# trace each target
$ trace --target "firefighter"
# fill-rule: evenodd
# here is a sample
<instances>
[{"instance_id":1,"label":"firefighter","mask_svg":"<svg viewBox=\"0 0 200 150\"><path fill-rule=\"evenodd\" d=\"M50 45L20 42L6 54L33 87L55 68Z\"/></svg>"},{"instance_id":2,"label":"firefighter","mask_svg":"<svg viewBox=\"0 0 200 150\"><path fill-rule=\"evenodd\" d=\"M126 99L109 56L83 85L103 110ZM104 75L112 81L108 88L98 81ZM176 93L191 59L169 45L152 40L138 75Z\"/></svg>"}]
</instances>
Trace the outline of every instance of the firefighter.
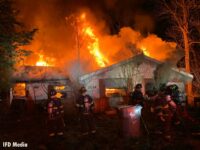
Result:
<instances>
[{"instance_id":1,"label":"firefighter","mask_svg":"<svg viewBox=\"0 0 200 150\"><path fill-rule=\"evenodd\" d=\"M155 113L157 120L158 125L157 130L159 132L164 134L164 138L168 140L172 139L171 138L171 128L172 120L174 113L175 108L176 110L176 105L171 98L170 94L162 93L163 92L159 93L158 97L156 98L154 107Z\"/></svg>"},{"instance_id":2,"label":"firefighter","mask_svg":"<svg viewBox=\"0 0 200 150\"><path fill-rule=\"evenodd\" d=\"M142 91L141 92L142 88L142 84L137 84L135 87L135 89L130 95L129 105L134 105L139 104L143 106L144 97Z\"/></svg>"},{"instance_id":3,"label":"firefighter","mask_svg":"<svg viewBox=\"0 0 200 150\"><path fill-rule=\"evenodd\" d=\"M94 108L94 102L92 98L92 97L85 93L87 92L87 91L85 87L81 87L80 90L80 96L77 100L76 102L76 106L78 110L80 117L81 126L82 130L82 135L88 135L90 133L94 134L95 133L96 133L94 118L93 110Z\"/></svg>"},{"instance_id":4,"label":"firefighter","mask_svg":"<svg viewBox=\"0 0 200 150\"><path fill-rule=\"evenodd\" d=\"M61 99L57 97L60 97L56 95L58 95L58 94L55 90L51 90L50 93L50 99L48 103L48 123L49 137L54 137L56 135L62 137L64 133L64 126L65 126L63 117L64 115L64 111L63 106L61 102Z\"/></svg>"},{"instance_id":5,"label":"firefighter","mask_svg":"<svg viewBox=\"0 0 200 150\"><path fill-rule=\"evenodd\" d=\"M26 91L26 95L27 99L26 104L27 112L30 116L31 115L33 114L35 109L34 106L35 105L33 100L31 96L29 91L27 89Z\"/></svg>"}]
</instances>

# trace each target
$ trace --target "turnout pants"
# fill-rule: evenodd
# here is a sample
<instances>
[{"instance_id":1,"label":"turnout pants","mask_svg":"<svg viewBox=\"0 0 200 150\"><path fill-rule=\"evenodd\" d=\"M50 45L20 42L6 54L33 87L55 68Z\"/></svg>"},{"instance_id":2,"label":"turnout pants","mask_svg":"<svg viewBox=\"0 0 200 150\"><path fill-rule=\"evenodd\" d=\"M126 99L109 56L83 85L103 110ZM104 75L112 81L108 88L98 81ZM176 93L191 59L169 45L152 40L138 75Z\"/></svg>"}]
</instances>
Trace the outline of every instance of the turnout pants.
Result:
<instances>
[{"instance_id":1,"label":"turnout pants","mask_svg":"<svg viewBox=\"0 0 200 150\"><path fill-rule=\"evenodd\" d=\"M80 118L81 124L81 129L83 133L86 133L95 131L95 122L93 114L81 114Z\"/></svg>"},{"instance_id":2,"label":"turnout pants","mask_svg":"<svg viewBox=\"0 0 200 150\"><path fill-rule=\"evenodd\" d=\"M62 117L57 117L53 119L49 119L48 122L48 131L50 136L53 136L57 134L58 135L63 135L64 129L64 121Z\"/></svg>"}]
</instances>

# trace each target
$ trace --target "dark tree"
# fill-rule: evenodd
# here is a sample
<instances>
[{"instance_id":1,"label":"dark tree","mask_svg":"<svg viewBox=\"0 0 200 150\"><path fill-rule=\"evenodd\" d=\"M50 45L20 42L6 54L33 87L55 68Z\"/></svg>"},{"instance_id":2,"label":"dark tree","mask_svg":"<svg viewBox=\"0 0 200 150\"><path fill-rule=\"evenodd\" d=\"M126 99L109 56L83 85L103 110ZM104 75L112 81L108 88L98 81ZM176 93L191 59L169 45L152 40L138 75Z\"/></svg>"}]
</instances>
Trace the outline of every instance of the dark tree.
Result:
<instances>
[{"instance_id":1,"label":"dark tree","mask_svg":"<svg viewBox=\"0 0 200 150\"><path fill-rule=\"evenodd\" d=\"M198 0L161 0L160 3L160 9L159 11L161 15L164 20L169 22L169 24L170 24L168 29L167 34L170 38L178 44L179 48L183 49L185 53L184 62L185 60L185 69L187 73L195 72L195 67L191 67L191 61L194 60L192 65L196 66L197 62L198 62L193 48L195 44L200 42L195 39L198 39L198 35L200 35L198 32L197 27L200 22L200 1ZM187 87L187 93L189 97L191 96L192 92L192 84L188 84ZM191 59L191 58L191 53L193 57L193 59ZM191 103L191 99L189 99L189 103Z\"/></svg>"},{"instance_id":2,"label":"dark tree","mask_svg":"<svg viewBox=\"0 0 200 150\"><path fill-rule=\"evenodd\" d=\"M0 0L0 77L0 92L1 92L8 89L10 85L10 81L12 73L14 69L15 64L22 59L22 57L26 56L30 54L30 51L29 51L22 49L22 46L29 44L36 30L36 29L31 30L33 31L26 31L24 30L25 28L23 24L17 21L17 16L18 12L14 9L12 0Z\"/></svg>"}]
</instances>

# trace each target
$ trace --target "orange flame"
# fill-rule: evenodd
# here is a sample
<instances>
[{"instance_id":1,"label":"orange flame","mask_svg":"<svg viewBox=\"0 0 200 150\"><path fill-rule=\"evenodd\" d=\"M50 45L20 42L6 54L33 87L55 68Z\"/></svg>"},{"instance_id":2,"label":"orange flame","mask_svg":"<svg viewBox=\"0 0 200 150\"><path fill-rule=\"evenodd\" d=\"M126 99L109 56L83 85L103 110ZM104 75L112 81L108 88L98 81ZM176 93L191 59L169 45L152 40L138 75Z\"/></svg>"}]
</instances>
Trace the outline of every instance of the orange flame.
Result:
<instances>
[{"instance_id":1,"label":"orange flame","mask_svg":"<svg viewBox=\"0 0 200 150\"><path fill-rule=\"evenodd\" d=\"M149 56L150 56L150 54L148 50L146 49L147 48L142 46L141 49L144 55Z\"/></svg>"},{"instance_id":2,"label":"orange flame","mask_svg":"<svg viewBox=\"0 0 200 150\"><path fill-rule=\"evenodd\" d=\"M39 59L36 63L36 66L53 66L53 64L47 63L49 62L44 59L44 55L40 54L37 55L39 55Z\"/></svg>"},{"instance_id":3,"label":"orange flame","mask_svg":"<svg viewBox=\"0 0 200 150\"><path fill-rule=\"evenodd\" d=\"M84 13L82 14L81 14L80 18L83 23L82 31L83 35L85 35L92 41L90 42L89 42L87 47L90 51L90 55L91 54L94 56L97 63L100 67L105 67L109 62L109 60L101 53L99 44L99 40L97 36L95 35L92 27L86 23L86 14Z\"/></svg>"}]
</instances>

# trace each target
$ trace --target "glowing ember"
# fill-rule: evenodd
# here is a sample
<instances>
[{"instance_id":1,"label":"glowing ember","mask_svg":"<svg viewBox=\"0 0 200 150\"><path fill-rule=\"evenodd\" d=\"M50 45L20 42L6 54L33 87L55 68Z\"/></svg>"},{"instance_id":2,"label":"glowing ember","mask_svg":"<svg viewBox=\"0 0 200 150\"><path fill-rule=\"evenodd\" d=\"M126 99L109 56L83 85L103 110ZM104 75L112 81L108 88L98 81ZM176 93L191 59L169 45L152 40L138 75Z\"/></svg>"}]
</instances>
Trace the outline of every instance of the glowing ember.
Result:
<instances>
[{"instance_id":1,"label":"glowing ember","mask_svg":"<svg viewBox=\"0 0 200 150\"><path fill-rule=\"evenodd\" d=\"M39 55L39 59L36 63L36 66L53 66L53 65L48 63L48 62L44 60L44 55L40 54Z\"/></svg>"},{"instance_id":2,"label":"glowing ember","mask_svg":"<svg viewBox=\"0 0 200 150\"><path fill-rule=\"evenodd\" d=\"M150 54L146 48L144 47L141 48L144 54L144 55L149 56L150 56Z\"/></svg>"},{"instance_id":3,"label":"glowing ember","mask_svg":"<svg viewBox=\"0 0 200 150\"><path fill-rule=\"evenodd\" d=\"M90 43L89 41L87 48L91 51L89 52L94 56L96 61L100 67L105 67L109 62L107 58L102 54L100 50L99 41L98 37L94 34L93 28L87 24L85 19L86 17L86 16L84 12L80 17L81 21L83 22L82 31L83 35L85 35L90 39Z\"/></svg>"}]
</instances>

